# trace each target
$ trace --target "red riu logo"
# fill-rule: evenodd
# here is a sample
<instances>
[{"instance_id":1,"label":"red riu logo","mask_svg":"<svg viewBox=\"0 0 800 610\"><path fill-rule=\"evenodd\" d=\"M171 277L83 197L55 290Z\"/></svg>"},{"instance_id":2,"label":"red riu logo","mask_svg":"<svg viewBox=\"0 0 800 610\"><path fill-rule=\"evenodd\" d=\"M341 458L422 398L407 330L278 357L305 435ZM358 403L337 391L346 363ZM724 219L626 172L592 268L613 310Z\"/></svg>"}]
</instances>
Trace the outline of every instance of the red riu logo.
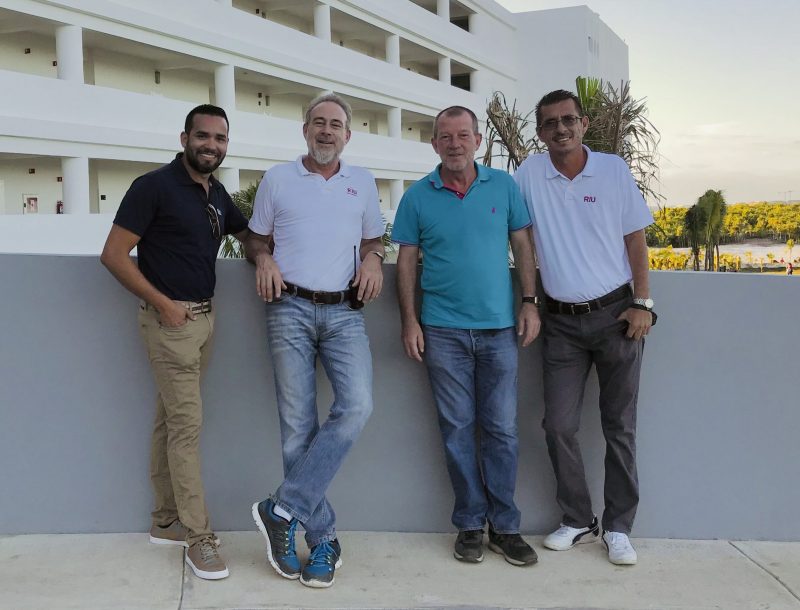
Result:
<instances>
[{"instance_id":1,"label":"red riu logo","mask_svg":"<svg viewBox=\"0 0 800 610\"><path fill-rule=\"evenodd\" d=\"M596 201L596 197L594 196L587 196L589 195L583 197L585 198L582 200L586 203L595 203Z\"/></svg>"},{"instance_id":2,"label":"red riu logo","mask_svg":"<svg viewBox=\"0 0 800 610\"><path fill-rule=\"evenodd\" d=\"M347 191L346 189L347 194L352 196L356 196L358 195L357 190L351 187L347 187Z\"/></svg>"}]
</instances>

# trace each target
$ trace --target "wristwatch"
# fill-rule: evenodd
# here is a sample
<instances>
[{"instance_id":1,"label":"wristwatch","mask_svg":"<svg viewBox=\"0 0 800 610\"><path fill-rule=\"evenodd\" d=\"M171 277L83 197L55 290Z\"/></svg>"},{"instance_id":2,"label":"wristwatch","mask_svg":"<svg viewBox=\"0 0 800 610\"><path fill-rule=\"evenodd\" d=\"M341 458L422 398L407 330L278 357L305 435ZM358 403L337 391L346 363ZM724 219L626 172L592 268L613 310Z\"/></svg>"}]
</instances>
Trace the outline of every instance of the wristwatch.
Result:
<instances>
[{"instance_id":1,"label":"wristwatch","mask_svg":"<svg viewBox=\"0 0 800 610\"><path fill-rule=\"evenodd\" d=\"M522 296L521 302L524 304L524 303L528 303L533 304L538 307L540 303L538 296Z\"/></svg>"},{"instance_id":2,"label":"wristwatch","mask_svg":"<svg viewBox=\"0 0 800 610\"><path fill-rule=\"evenodd\" d=\"M638 306L648 311L652 310L654 306L654 301L650 298L633 298L633 304Z\"/></svg>"}]
</instances>

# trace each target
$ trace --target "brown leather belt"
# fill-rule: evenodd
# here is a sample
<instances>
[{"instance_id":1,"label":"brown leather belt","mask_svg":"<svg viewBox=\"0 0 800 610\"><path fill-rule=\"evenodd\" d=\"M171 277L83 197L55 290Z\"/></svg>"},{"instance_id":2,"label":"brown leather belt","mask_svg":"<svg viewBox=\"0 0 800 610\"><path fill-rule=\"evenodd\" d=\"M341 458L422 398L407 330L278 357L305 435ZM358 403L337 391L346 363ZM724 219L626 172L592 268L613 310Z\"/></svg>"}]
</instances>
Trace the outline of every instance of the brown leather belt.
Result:
<instances>
[{"instance_id":1,"label":"brown leather belt","mask_svg":"<svg viewBox=\"0 0 800 610\"><path fill-rule=\"evenodd\" d=\"M319 291L314 291L292 284L288 282L284 282L286 286L286 290L282 291L291 296L297 296L311 301L315 304L323 304L330 305L343 303L349 299L349 290L331 292Z\"/></svg>"},{"instance_id":2,"label":"brown leather belt","mask_svg":"<svg viewBox=\"0 0 800 610\"><path fill-rule=\"evenodd\" d=\"M212 303L211 299L206 299L206 300L194 302L190 301L175 301L182 305L193 314L208 313L212 311ZM140 307L143 309L156 311L155 307L143 301L140 301Z\"/></svg>"},{"instance_id":3,"label":"brown leather belt","mask_svg":"<svg viewBox=\"0 0 800 610\"><path fill-rule=\"evenodd\" d=\"M584 315L600 309L632 295L631 287L626 284L611 292L598 298L586 302L576 303L569 303L558 301L547 296L545 298L546 307L549 313L572 315Z\"/></svg>"}]
</instances>

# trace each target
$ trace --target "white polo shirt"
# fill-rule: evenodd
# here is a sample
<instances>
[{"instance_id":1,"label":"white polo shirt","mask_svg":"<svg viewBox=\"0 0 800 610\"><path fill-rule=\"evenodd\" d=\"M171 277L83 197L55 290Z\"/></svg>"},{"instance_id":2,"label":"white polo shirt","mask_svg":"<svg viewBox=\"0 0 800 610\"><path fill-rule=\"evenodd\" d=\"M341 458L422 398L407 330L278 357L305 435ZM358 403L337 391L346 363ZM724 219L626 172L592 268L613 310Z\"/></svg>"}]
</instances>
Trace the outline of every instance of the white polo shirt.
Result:
<instances>
[{"instance_id":1,"label":"white polo shirt","mask_svg":"<svg viewBox=\"0 0 800 610\"><path fill-rule=\"evenodd\" d=\"M584 146L588 156L584 170L571 181L554 167L548 153L530 156L519 168L514 177L524 196L532 218L536 252L545 293L554 299L566 302L584 302L604 295L633 279L623 237L644 228L653 222L653 218L625 162L616 155L593 152Z\"/></svg>"},{"instance_id":2,"label":"white polo shirt","mask_svg":"<svg viewBox=\"0 0 800 610\"><path fill-rule=\"evenodd\" d=\"M346 289L355 272L354 265L360 265L359 251L361 239L373 239L384 234L384 224L380 211L378 192L374 178L366 169L348 165L342 160L337 174L326 180L320 175L308 171L303 164L301 155L295 162L276 165L266 171L257 191L249 227L254 233L273 236L275 243L273 256L285 281L311 290L336 291ZM356 254L354 264L354 245Z\"/></svg>"}]
</instances>

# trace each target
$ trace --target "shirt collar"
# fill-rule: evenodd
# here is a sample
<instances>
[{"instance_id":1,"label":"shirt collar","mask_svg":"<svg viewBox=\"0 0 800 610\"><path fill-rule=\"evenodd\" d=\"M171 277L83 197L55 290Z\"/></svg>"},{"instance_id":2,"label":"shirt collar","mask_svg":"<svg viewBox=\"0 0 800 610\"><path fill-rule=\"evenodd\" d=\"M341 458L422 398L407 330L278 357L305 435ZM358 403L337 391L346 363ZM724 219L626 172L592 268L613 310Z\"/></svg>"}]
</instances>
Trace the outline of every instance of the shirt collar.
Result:
<instances>
[{"instance_id":1,"label":"shirt collar","mask_svg":"<svg viewBox=\"0 0 800 610\"><path fill-rule=\"evenodd\" d=\"M345 178L349 178L351 174L351 167L340 156L339 163L339 170L335 175ZM303 163L303 158L308 155L301 155L296 158L295 164L299 174L303 176L310 175L313 173L308 170Z\"/></svg>"},{"instance_id":2,"label":"shirt collar","mask_svg":"<svg viewBox=\"0 0 800 610\"><path fill-rule=\"evenodd\" d=\"M436 190L441 189L445 186L440 176L441 163L436 166L436 168L428 175L428 179ZM476 162L473 162L477 173L476 182L483 182L489 180L491 176L489 169L485 166Z\"/></svg>"},{"instance_id":3,"label":"shirt collar","mask_svg":"<svg viewBox=\"0 0 800 610\"><path fill-rule=\"evenodd\" d=\"M594 176L596 163L593 157L593 152L583 143L582 148L587 152L587 159L583 169L579 175L588 176ZM547 158L546 171L546 178L549 179L555 178L562 175L555 167L548 152Z\"/></svg>"}]
</instances>

